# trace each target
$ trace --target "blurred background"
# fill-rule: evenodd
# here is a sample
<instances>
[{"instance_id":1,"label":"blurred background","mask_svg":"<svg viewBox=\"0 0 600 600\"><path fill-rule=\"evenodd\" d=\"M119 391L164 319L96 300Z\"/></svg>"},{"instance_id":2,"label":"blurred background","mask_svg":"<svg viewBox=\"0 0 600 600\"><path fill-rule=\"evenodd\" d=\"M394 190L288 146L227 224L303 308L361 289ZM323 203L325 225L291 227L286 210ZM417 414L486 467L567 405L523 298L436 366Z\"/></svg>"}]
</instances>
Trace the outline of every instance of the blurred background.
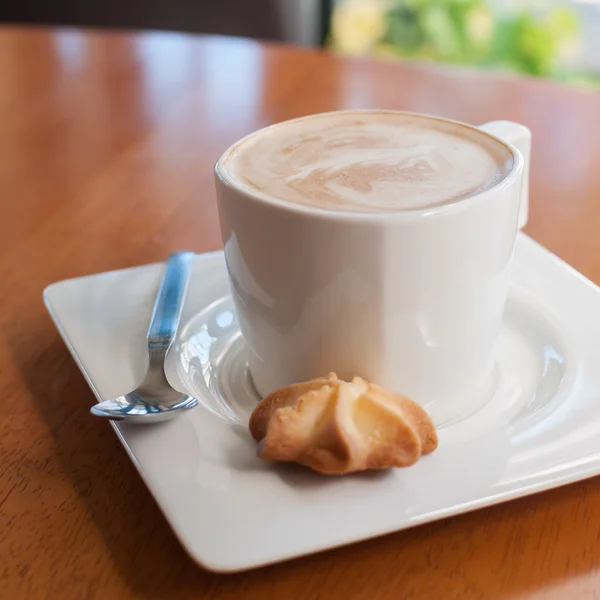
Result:
<instances>
[{"instance_id":1,"label":"blurred background","mask_svg":"<svg viewBox=\"0 0 600 600\"><path fill-rule=\"evenodd\" d=\"M78 0L22 0L0 6L0 20L5 23L40 24L135 29L151 29L234 35L313 46L323 46L337 52L392 60L400 58L504 71L554 79L573 84L600 86L600 0L216 0L104 0L100 2L82 2Z\"/></svg>"}]
</instances>

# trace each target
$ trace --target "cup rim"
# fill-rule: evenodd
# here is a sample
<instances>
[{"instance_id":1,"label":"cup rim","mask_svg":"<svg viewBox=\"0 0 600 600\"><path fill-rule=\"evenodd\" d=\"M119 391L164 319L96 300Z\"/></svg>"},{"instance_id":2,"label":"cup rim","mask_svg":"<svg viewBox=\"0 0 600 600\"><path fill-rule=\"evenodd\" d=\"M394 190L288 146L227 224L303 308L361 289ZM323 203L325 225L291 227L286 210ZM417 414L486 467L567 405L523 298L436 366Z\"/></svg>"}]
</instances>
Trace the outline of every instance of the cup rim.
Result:
<instances>
[{"instance_id":1,"label":"cup rim","mask_svg":"<svg viewBox=\"0 0 600 600\"><path fill-rule=\"evenodd\" d=\"M320 219L351 222L364 221L386 222L419 218L440 217L465 210L484 201L490 195L510 187L521 174L524 167L524 158L521 152L512 144L476 126L456 120L424 113L386 109L344 109L311 114L279 122L254 131L234 142L221 154L214 167L215 177L224 185L253 200L274 208L304 216L310 216ZM332 115L355 114L369 114L367 113L390 114L420 118L448 123L469 129L489 138L502 145L512 154L513 164L508 174L494 186L471 195L445 204L427 207L405 209L400 211L370 212L339 211L292 203L281 200L258 191L234 178L225 167L225 162L231 153L244 142L259 133L292 123L317 118L322 118Z\"/></svg>"}]
</instances>

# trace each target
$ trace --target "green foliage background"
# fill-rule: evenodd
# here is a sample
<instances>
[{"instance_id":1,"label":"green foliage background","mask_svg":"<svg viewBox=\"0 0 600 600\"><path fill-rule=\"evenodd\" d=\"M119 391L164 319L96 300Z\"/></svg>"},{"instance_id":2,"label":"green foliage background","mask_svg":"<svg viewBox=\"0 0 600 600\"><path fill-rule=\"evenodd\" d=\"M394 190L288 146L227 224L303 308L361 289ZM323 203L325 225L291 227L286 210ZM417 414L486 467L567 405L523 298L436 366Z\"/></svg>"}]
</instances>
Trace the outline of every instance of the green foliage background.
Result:
<instances>
[{"instance_id":1,"label":"green foliage background","mask_svg":"<svg viewBox=\"0 0 600 600\"><path fill-rule=\"evenodd\" d=\"M540 13L528 11L524 8L502 14L494 13L485 0L395 0L389 5L386 16L387 30L378 47L379 52L448 63L465 64L502 68L531 75L586 82L597 82L595 77L577 73L561 72L558 62L561 48L578 34L578 24L576 14L567 7L555 7Z\"/></svg>"}]
</instances>

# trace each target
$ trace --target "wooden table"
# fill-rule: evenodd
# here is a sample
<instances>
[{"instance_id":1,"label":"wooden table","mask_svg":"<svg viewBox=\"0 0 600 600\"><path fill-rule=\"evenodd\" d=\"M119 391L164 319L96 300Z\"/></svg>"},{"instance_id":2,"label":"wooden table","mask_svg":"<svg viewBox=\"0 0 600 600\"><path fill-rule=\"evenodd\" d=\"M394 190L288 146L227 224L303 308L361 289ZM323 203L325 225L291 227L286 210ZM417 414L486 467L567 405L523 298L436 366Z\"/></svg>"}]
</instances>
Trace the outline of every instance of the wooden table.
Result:
<instances>
[{"instance_id":1,"label":"wooden table","mask_svg":"<svg viewBox=\"0 0 600 600\"><path fill-rule=\"evenodd\" d=\"M108 424L87 414L93 397L44 310L41 292L53 280L161 260L171 251L187 247L200 252L220 247L212 178L212 164L223 149L240 136L269 123L309 113L349 107L382 107L435 113L474 123L503 118L527 123L535 135L529 234L596 282L600 282L600 102L598 93L535 81L438 68L346 59L323 53L232 39L162 34L93 33L77 31L0 29L0 397L3 414L0 424L0 597L6 600L48 598L309 599L600 598L600 478L382 538L244 574L223 577L202 571L183 552Z\"/></svg>"}]
</instances>

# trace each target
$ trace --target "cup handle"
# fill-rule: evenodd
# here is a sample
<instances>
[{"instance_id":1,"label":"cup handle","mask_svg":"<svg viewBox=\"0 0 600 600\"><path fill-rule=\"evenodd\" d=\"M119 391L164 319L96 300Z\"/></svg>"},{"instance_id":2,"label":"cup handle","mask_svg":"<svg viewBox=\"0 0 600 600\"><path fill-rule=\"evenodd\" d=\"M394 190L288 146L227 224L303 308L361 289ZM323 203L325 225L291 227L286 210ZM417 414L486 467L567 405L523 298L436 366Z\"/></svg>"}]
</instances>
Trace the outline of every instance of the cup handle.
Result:
<instances>
[{"instance_id":1,"label":"cup handle","mask_svg":"<svg viewBox=\"0 0 600 600\"><path fill-rule=\"evenodd\" d=\"M531 148L531 132L526 126L508 121L493 121L480 126L479 128L488 133L510 144L519 150L524 158L524 166L522 178L520 207L519 212L519 228L523 228L526 224L528 220L529 206L529 179Z\"/></svg>"}]
</instances>

